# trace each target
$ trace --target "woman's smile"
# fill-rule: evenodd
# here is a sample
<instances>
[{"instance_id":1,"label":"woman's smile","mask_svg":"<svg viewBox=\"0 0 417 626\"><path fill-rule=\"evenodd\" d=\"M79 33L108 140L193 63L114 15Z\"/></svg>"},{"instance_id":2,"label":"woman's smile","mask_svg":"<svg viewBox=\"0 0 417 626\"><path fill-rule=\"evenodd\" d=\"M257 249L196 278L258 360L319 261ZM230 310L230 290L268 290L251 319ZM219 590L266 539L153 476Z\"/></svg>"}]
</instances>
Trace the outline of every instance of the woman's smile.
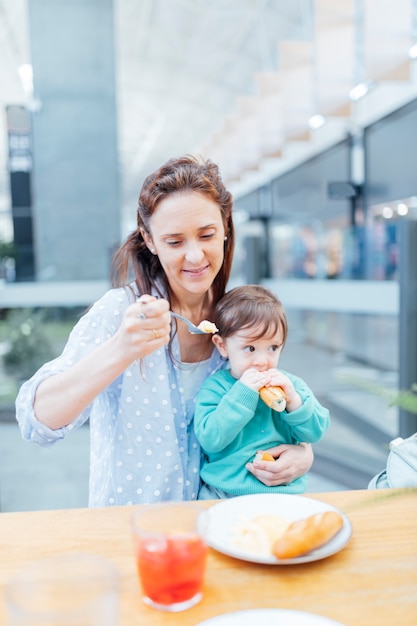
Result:
<instances>
[{"instance_id":1,"label":"woman's smile","mask_svg":"<svg viewBox=\"0 0 417 626\"><path fill-rule=\"evenodd\" d=\"M202 276L209 268L210 266L211 265L207 264L205 266L197 268L185 268L184 267L183 272L192 276L196 276L198 277Z\"/></svg>"}]
</instances>

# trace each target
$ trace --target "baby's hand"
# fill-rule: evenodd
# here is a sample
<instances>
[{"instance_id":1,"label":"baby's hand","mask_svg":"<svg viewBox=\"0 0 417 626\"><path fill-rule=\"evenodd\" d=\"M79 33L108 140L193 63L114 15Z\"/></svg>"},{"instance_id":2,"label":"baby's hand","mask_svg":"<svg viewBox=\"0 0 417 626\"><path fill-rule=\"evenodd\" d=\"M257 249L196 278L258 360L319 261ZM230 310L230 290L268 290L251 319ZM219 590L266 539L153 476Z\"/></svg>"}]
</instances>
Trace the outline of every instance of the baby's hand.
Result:
<instances>
[{"instance_id":1,"label":"baby's hand","mask_svg":"<svg viewBox=\"0 0 417 626\"><path fill-rule=\"evenodd\" d=\"M271 384L270 381L271 376L270 374L271 370L267 371L261 372L253 368L250 368L244 372L240 378L240 382L241 382L251 389L258 392L260 388Z\"/></svg>"},{"instance_id":2,"label":"baby's hand","mask_svg":"<svg viewBox=\"0 0 417 626\"><path fill-rule=\"evenodd\" d=\"M269 386L277 386L281 387L284 391L286 399L286 409L288 413L296 410L302 405L302 401L300 396L296 391L292 382L287 376L278 370L269 370L270 377L270 381Z\"/></svg>"}]
</instances>

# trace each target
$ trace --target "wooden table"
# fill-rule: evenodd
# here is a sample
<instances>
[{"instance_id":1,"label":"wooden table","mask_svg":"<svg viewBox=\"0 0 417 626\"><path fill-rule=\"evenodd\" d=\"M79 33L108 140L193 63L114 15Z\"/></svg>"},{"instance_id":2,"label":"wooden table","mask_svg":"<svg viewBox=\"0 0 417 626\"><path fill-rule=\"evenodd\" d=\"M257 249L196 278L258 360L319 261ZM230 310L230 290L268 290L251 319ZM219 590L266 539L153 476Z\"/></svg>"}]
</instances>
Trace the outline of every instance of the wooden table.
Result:
<instances>
[{"instance_id":1,"label":"wooden table","mask_svg":"<svg viewBox=\"0 0 417 626\"><path fill-rule=\"evenodd\" d=\"M352 522L353 534L347 546L337 554L320 561L299 565L276 566L247 563L210 550L204 597L200 604L185 612L169 614L151 609L141 602L133 554L130 527L131 507L63 510L0 514L0 624L6 624L2 588L11 575L30 561L62 552L87 551L103 555L115 563L121 575L121 603L120 626L194 626L203 620L224 613L253 608L283 608L310 612L331 618L348 626L417 626L417 489L406 490L346 491L308 495L333 505L345 512Z\"/></svg>"}]
</instances>

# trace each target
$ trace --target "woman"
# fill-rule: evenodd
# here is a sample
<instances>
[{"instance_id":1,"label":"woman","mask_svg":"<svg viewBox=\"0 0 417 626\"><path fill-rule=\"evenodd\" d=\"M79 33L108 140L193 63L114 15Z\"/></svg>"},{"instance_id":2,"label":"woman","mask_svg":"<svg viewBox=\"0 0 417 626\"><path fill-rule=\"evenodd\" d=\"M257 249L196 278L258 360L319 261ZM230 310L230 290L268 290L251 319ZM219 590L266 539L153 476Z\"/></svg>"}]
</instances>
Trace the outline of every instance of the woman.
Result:
<instances>
[{"instance_id":1,"label":"woman","mask_svg":"<svg viewBox=\"0 0 417 626\"><path fill-rule=\"evenodd\" d=\"M94 304L74 328L61 356L43 366L21 389L16 401L17 417L23 437L40 445L51 445L90 419L90 506L122 505L165 500L188 500L197 498L200 484L200 448L193 431L194 398L202 380L225 365L211 341L211 335L191 335L183 323L171 320L170 309L187 317L196 324L205 319L211 320L215 304L223 296L230 274L234 243L231 194L225 189L216 164L186 155L168 162L145 180L139 196L136 230L129 236L115 257L115 287ZM278 484L305 472L312 464L311 448L286 447L281 463L271 470L262 461L254 471L259 480ZM135 277L129 284L130 271Z\"/></svg>"}]
</instances>

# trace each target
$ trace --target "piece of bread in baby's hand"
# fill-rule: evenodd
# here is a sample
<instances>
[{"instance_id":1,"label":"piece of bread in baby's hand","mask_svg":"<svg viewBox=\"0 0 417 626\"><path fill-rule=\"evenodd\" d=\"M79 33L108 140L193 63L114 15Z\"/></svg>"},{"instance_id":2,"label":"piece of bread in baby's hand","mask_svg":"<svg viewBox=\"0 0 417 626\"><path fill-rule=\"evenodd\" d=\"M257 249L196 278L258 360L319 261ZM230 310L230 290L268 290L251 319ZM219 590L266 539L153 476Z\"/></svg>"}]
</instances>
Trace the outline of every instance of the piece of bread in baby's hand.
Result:
<instances>
[{"instance_id":1,"label":"piece of bread in baby's hand","mask_svg":"<svg viewBox=\"0 0 417 626\"><path fill-rule=\"evenodd\" d=\"M286 398L284 390L278 386L262 387L259 391L260 396L263 401L271 408L279 412L285 411L286 403Z\"/></svg>"},{"instance_id":2,"label":"piece of bread in baby's hand","mask_svg":"<svg viewBox=\"0 0 417 626\"><path fill-rule=\"evenodd\" d=\"M254 461L275 461L275 459L270 453L266 452L257 452L255 456Z\"/></svg>"},{"instance_id":3,"label":"piece of bread in baby's hand","mask_svg":"<svg viewBox=\"0 0 417 626\"><path fill-rule=\"evenodd\" d=\"M310 517L292 522L281 538L275 542L272 549L272 553L279 559L285 559L297 557L307 553L323 545L332 539L343 527L343 517L335 511L325 511L325 512L313 514Z\"/></svg>"}]
</instances>

